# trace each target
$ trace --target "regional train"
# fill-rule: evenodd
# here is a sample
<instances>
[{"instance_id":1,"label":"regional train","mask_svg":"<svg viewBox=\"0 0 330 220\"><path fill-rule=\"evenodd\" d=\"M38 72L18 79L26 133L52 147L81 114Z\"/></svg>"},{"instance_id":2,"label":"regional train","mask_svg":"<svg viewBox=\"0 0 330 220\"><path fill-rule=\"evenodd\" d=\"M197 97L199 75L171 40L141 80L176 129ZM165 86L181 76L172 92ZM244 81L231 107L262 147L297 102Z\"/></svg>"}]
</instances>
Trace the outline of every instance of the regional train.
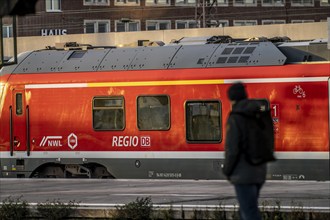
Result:
<instances>
[{"instance_id":1,"label":"regional train","mask_svg":"<svg viewBox=\"0 0 330 220\"><path fill-rule=\"evenodd\" d=\"M75 177L86 178L197 179L224 179L221 169L224 160L225 126L231 108L226 92L230 85L238 81L245 83L249 98L259 100L261 110L269 109L272 115L275 139L276 161L268 164L267 179L280 180L329 180L329 104L330 82L330 51L325 41L277 42L262 40L237 40L223 41L218 37L209 37L206 42L193 43L183 40L162 46L142 46L134 48L98 47L75 45L64 48L54 48L25 52L19 55L17 64L3 67L0 73L0 177L5 178L71 178Z\"/></svg>"}]
</instances>

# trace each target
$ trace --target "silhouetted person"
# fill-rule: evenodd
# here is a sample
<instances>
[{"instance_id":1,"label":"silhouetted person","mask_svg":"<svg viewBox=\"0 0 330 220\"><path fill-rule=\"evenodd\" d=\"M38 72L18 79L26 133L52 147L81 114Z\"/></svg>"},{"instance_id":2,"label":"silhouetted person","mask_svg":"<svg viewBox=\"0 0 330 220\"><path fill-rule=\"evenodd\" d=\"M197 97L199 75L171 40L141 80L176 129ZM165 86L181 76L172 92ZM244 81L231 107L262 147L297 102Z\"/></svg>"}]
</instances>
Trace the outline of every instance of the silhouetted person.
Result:
<instances>
[{"instance_id":1,"label":"silhouetted person","mask_svg":"<svg viewBox=\"0 0 330 220\"><path fill-rule=\"evenodd\" d=\"M266 179L267 167L266 163L259 165L252 165L247 161L242 149L246 140L247 130L250 127L244 117L241 113L245 115L254 114L254 112L258 111L260 107L256 103L249 100L244 86L242 83L234 83L228 90L228 97L231 102L233 112L239 113L229 115L226 127L225 154L225 160L223 170L223 172L229 181L234 185L238 202L240 207L240 215L243 220L262 220L258 207L258 201L260 190Z\"/></svg>"}]
</instances>

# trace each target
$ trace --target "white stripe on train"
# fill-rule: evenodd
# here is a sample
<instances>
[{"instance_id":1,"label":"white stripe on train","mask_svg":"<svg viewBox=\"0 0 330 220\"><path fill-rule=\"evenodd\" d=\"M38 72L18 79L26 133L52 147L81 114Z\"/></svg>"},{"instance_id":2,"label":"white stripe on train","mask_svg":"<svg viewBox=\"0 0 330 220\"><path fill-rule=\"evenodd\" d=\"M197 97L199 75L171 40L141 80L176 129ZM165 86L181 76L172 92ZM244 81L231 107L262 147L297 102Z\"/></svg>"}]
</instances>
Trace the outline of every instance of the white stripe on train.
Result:
<instances>
[{"instance_id":1,"label":"white stripe on train","mask_svg":"<svg viewBox=\"0 0 330 220\"><path fill-rule=\"evenodd\" d=\"M128 151L31 151L29 157L25 151L19 152L15 151L13 156L10 156L10 151L4 151L0 153L0 158L4 159L7 158L79 158L86 159L90 158L109 159L224 159L224 152L212 151L138 151L134 152ZM323 159L329 160L329 152L276 152L275 155L277 159Z\"/></svg>"}]
</instances>

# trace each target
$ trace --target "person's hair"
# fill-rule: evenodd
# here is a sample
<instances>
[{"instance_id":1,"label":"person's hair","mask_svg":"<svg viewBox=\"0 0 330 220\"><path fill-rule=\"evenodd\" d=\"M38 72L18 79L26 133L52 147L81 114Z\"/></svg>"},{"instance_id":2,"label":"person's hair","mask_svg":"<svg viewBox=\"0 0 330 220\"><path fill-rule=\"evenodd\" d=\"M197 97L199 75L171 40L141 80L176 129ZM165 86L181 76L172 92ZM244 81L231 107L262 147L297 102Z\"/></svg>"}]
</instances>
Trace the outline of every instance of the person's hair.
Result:
<instances>
[{"instance_id":1,"label":"person's hair","mask_svg":"<svg viewBox=\"0 0 330 220\"><path fill-rule=\"evenodd\" d=\"M227 95L228 93L228 97L231 101L235 101L237 102L239 101L247 98L247 93L244 86L241 82L236 82L238 83L234 83L228 90Z\"/></svg>"}]
</instances>

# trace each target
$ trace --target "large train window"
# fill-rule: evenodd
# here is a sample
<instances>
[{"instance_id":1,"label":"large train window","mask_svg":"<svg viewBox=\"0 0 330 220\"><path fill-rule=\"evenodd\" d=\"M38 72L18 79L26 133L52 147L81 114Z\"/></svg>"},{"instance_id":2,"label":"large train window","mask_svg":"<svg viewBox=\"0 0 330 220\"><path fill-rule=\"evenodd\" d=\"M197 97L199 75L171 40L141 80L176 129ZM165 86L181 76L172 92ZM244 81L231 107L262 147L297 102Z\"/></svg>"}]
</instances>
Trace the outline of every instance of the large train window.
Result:
<instances>
[{"instance_id":1,"label":"large train window","mask_svg":"<svg viewBox=\"0 0 330 220\"><path fill-rule=\"evenodd\" d=\"M170 101L168 96L164 95L157 95L153 96L139 96L137 99L137 122L139 130L168 130L170 127Z\"/></svg>"},{"instance_id":2,"label":"large train window","mask_svg":"<svg viewBox=\"0 0 330 220\"><path fill-rule=\"evenodd\" d=\"M93 126L94 130L123 130L125 126L124 109L124 98L122 97L95 97L93 100Z\"/></svg>"},{"instance_id":3,"label":"large train window","mask_svg":"<svg viewBox=\"0 0 330 220\"><path fill-rule=\"evenodd\" d=\"M205 100L206 101L200 100L202 101L190 101L186 102L185 106L186 114L186 139L190 142L220 142L222 137L221 132L221 102L214 100L209 101Z\"/></svg>"}]
</instances>

